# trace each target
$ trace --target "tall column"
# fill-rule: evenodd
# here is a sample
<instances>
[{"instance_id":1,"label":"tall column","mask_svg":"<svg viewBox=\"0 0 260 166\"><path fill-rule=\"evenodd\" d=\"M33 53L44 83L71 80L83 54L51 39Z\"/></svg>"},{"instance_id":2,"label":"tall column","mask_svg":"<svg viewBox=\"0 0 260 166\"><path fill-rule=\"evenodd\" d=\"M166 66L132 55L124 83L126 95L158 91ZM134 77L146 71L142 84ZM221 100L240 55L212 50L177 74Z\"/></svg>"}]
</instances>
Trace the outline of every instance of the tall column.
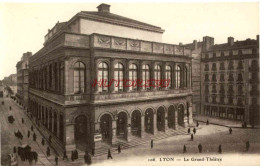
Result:
<instances>
[{"instance_id":1,"label":"tall column","mask_svg":"<svg viewBox=\"0 0 260 166\"><path fill-rule=\"evenodd\" d=\"M127 127L126 131L127 129L126 133L127 132L126 136L126 140L129 141L130 141L134 138L133 137L131 130L131 118L132 117L128 118L127 122L128 121Z\"/></svg>"},{"instance_id":2,"label":"tall column","mask_svg":"<svg viewBox=\"0 0 260 166\"><path fill-rule=\"evenodd\" d=\"M124 90L124 92L128 92L129 90L130 82L127 82L128 79L129 81L129 60L126 60L126 64L124 72L124 79L125 83L124 81L125 84L123 84ZM131 123L130 121L129 125Z\"/></svg>"},{"instance_id":3,"label":"tall column","mask_svg":"<svg viewBox=\"0 0 260 166\"><path fill-rule=\"evenodd\" d=\"M141 117L141 132L140 135L141 133L141 138L144 138L145 130L145 115L144 115L142 116Z\"/></svg>"},{"instance_id":4,"label":"tall column","mask_svg":"<svg viewBox=\"0 0 260 166\"><path fill-rule=\"evenodd\" d=\"M154 70L155 64L153 61L150 66L150 80L152 80L156 79L155 78ZM157 89L159 88L155 86L157 86L155 82L156 81L151 82L150 86L151 85L150 89L153 90Z\"/></svg>"},{"instance_id":5,"label":"tall column","mask_svg":"<svg viewBox=\"0 0 260 166\"><path fill-rule=\"evenodd\" d=\"M142 69L143 61L139 61L139 64L137 72L139 72L137 74L138 80L143 81L142 78ZM142 91L142 89L141 85L138 85L137 83L137 89L138 91ZM142 86L144 84L142 81Z\"/></svg>"},{"instance_id":6,"label":"tall column","mask_svg":"<svg viewBox=\"0 0 260 166\"><path fill-rule=\"evenodd\" d=\"M114 61L116 60L112 59L110 61L110 68L108 72L109 74L109 76L108 85L110 82L111 81L114 79ZM108 89L109 93L113 93L114 91L114 84L115 86L114 80L111 85L111 86L108 87Z\"/></svg>"},{"instance_id":7,"label":"tall column","mask_svg":"<svg viewBox=\"0 0 260 166\"><path fill-rule=\"evenodd\" d=\"M177 130L178 122L178 113L176 109L174 112L175 116L173 117L175 117L174 124L174 129Z\"/></svg>"},{"instance_id":8,"label":"tall column","mask_svg":"<svg viewBox=\"0 0 260 166\"><path fill-rule=\"evenodd\" d=\"M156 135L158 131L157 126L157 117L156 113L154 113L153 124L153 134Z\"/></svg>"},{"instance_id":9,"label":"tall column","mask_svg":"<svg viewBox=\"0 0 260 166\"><path fill-rule=\"evenodd\" d=\"M60 137L60 116L58 112L57 115L57 122L54 123L57 123L57 135L56 135L59 139Z\"/></svg>"},{"instance_id":10,"label":"tall column","mask_svg":"<svg viewBox=\"0 0 260 166\"><path fill-rule=\"evenodd\" d=\"M75 140L74 135L74 124L70 123L71 124L66 124L65 129L65 148L68 153L68 151L71 152L73 150L77 149L76 148Z\"/></svg>"},{"instance_id":11,"label":"tall column","mask_svg":"<svg viewBox=\"0 0 260 166\"><path fill-rule=\"evenodd\" d=\"M165 114L165 128L164 126L165 130L163 131L168 132L169 131L168 122L168 117L166 113Z\"/></svg>"},{"instance_id":12,"label":"tall column","mask_svg":"<svg viewBox=\"0 0 260 166\"><path fill-rule=\"evenodd\" d=\"M117 142L116 131L116 126L117 128L116 123L117 121L116 120L112 120L112 144L115 144Z\"/></svg>"},{"instance_id":13,"label":"tall column","mask_svg":"<svg viewBox=\"0 0 260 166\"><path fill-rule=\"evenodd\" d=\"M192 102L190 102L188 110L189 112L189 118L188 116L189 120L189 124L193 124L192 110Z\"/></svg>"}]
</instances>

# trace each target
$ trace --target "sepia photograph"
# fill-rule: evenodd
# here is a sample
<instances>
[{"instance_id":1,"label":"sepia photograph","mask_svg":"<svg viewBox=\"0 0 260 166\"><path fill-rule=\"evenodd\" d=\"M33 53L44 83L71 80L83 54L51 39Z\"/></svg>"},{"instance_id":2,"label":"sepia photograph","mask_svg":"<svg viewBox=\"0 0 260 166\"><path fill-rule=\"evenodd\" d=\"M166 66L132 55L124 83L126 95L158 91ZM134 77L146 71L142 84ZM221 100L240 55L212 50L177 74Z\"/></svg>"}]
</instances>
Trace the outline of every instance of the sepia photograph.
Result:
<instances>
[{"instance_id":1,"label":"sepia photograph","mask_svg":"<svg viewBox=\"0 0 260 166\"><path fill-rule=\"evenodd\" d=\"M53 1L28 1L0 1L0 143L1 166L85 166L89 165L104 166L254 166L260 166L260 117L259 54L259 1L248 2L234 1L230 2L218 1L142 1Z\"/></svg>"}]
</instances>

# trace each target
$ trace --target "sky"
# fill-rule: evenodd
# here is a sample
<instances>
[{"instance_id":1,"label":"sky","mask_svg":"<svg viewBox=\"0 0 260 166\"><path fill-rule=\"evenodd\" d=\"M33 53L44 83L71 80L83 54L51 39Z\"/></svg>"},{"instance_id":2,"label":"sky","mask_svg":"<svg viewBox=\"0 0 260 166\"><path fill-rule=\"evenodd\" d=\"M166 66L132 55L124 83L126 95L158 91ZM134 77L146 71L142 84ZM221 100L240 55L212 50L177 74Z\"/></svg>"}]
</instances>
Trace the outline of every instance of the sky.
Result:
<instances>
[{"instance_id":1,"label":"sky","mask_svg":"<svg viewBox=\"0 0 260 166\"><path fill-rule=\"evenodd\" d=\"M174 3L170 2L164 3L112 3L104 1L103 2L111 5L110 12L150 24L158 26L165 30L163 37L163 43L179 44L180 42L184 44L190 43L194 40L201 41L204 36L210 36L215 38L215 44L226 43L229 36L233 37L237 40L244 40L248 38L255 39L257 34L259 34L259 6L258 2L244 3L240 2L232 3ZM101 3L25 3L21 3L0 2L0 80L7 76L16 72L16 63L21 60L22 54L29 51L34 54L43 47L44 37L47 33L48 29L50 29L58 22L67 21L80 11L97 11L96 7Z\"/></svg>"}]
</instances>

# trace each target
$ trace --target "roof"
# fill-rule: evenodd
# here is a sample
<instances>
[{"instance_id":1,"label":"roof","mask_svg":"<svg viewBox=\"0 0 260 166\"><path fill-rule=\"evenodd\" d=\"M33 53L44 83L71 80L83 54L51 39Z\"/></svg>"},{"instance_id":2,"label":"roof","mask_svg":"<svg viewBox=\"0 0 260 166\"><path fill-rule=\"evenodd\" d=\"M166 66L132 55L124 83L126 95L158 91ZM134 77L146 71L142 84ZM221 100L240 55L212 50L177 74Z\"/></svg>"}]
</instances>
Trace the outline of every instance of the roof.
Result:
<instances>
[{"instance_id":1,"label":"roof","mask_svg":"<svg viewBox=\"0 0 260 166\"><path fill-rule=\"evenodd\" d=\"M115 14L108 12L104 12L88 11L81 11L80 14L86 15L90 15L95 17L102 18L100 19L104 18L114 21L121 21L125 23L130 23L135 24L140 26L144 26L150 28L162 31L161 27L156 26L149 24L139 21L125 17Z\"/></svg>"},{"instance_id":2,"label":"roof","mask_svg":"<svg viewBox=\"0 0 260 166\"><path fill-rule=\"evenodd\" d=\"M243 41L237 41L233 43L235 44L231 45L228 43L220 44L216 44L211 47L210 47L209 51L222 50L229 49L233 49L245 47L252 46L258 46L258 44L257 40L248 39Z\"/></svg>"}]
</instances>

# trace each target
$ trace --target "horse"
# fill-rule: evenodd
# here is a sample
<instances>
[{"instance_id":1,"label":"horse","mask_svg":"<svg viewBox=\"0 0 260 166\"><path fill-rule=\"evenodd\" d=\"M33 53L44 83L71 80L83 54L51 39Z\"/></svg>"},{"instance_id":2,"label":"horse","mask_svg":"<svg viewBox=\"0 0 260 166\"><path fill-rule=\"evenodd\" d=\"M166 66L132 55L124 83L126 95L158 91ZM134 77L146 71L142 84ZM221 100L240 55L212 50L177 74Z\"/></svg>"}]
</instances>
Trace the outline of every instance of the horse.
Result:
<instances>
[{"instance_id":1,"label":"horse","mask_svg":"<svg viewBox=\"0 0 260 166\"><path fill-rule=\"evenodd\" d=\"M32 151L28 153L28 160L30 164L31 164L34 159L35 163L36 164L38 160L38 153L34 151Z\"/></svg>"},{"instance_id":2,"label":"horse","mask_svg":"<svg viewBox=\"0 0 260 166\"><path fill-rule=\"evenodd\" d=\"M19 157L20 157L22 161L24 161L28 160L29 156L29 154L31 151L31 147L28 145L22 145L22 147L18 147L18 149L17 153Z\"/></svg>"}]
</instances>

